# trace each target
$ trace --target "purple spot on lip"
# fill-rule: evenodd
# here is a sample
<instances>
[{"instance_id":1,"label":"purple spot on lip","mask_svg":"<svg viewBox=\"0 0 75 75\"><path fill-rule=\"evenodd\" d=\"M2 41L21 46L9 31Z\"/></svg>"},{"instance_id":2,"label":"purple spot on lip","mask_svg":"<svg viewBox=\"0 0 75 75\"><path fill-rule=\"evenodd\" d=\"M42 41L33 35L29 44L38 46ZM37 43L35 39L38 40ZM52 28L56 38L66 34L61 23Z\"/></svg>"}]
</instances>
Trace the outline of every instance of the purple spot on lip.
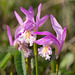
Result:
<instances>
[{"instance_id":1,"label":"purple spot on lip","mask_svg":"<svg viewBox=\"0 0 75 75\"><path fill-rule=\"evenodd\" d=\"M18 38L21 34L22 33L19 33L16 38Z\"/></svg>"},{"instance_id":2,"label":"purple spot on lip","mask_svg":"<svg viewBox=\"0 0 75 75\"><path fill-rule=\"evenodd\" d=\"M25 31L24 29L23 34Z\"/></svg>"},{"instance_id":3,"label":"purple spot on lip","mask_svg":"<svg viewBox=\"0 0 75 75\"><path fill-rule=\"evenodd\" d=\"M33 34L30 35L33 36Z\"/></svg>"}]
</instances>

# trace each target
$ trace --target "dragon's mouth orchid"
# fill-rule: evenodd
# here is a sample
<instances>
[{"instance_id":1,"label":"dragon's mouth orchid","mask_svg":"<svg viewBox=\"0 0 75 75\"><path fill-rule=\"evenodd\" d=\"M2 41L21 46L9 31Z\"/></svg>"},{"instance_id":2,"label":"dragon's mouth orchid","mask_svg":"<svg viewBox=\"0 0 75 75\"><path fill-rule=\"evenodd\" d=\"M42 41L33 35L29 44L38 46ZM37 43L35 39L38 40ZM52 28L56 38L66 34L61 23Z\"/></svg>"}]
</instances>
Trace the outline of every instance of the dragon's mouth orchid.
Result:
<instances>
[{"instance_id":1,"label":"dragon's mouth orchid","mask_svg":"<svg viewBox=\"0 0 75 75\"><path fill-rule=\"evenodd\" d=\"M12 38L9 27L7 24L7 32L9 40L11 46L16 46L14 47L20 51L21 50L23 50L25 58L26 58L30 55L31 51L28 47L28 46L25 42L21 43L22 39L20 36L16 39L13 41Z\"/></svg>"},{"instance_id":2,"label":"dragon's mouth orchid","mask_svg":"<svg viewBox=\"0 0 75 75\"><path fill-rule=\"evenodd\" d=\"M56 59L58 59L60 53L64 42L66 37L66 30L67 30L67 27L65 27L63 30L62 27L60 25L52 14L50 15L50 18L51 18L51 23L52 23L52 26L55 31L57 35L57 37L56 37L51 33L47 31L43 31L43 32L34 32L35 34L38 34L38 35L47 35L44 37L38 40L34 41L36 43L40 45L43 45L42 51L41 48L37 50L38 50L40 55L43 57L46 57L47 58L47 56L51 55L52 54L50 46L52 45L55 49L56 50ZM46 52L47 53L48 52L48 47L49 47L49 52L50 54L47 54L47 56L46 55L44 55L45 53L44 52ZM44 47L44 46L46 46ZM41 52L43 52L41 53ZM46 47L46 48L45 48ZM49 57L48 58L49 58Z\"/></svg>"},{"instance_id":3,"label":"dragon's mouth orchid","mask_svg":"<svg viewBox=\"0 0 75 75\"><path fill-rule=\"evenodd\" d=\"M22 7L21 6L21 10L26 16L26 20L23 24L23 22L21 18L16 11L14 12L17 19L20 25L17 29L15 33L15 39L19 37L22 37L22 41L21 42L25 41L25 42L30 44L31 47L33 45L33 41L37 40L36 39L36 34L33 34L33 32L38 31L38 28L43 25L48 18L50 16L47 15L40 19L41 7L42 6L41 2L38 8L38 12L36 18L36 23L34 19L34 14L32 6L31 5L28 11Z\"/></svg>"}]
</instances>

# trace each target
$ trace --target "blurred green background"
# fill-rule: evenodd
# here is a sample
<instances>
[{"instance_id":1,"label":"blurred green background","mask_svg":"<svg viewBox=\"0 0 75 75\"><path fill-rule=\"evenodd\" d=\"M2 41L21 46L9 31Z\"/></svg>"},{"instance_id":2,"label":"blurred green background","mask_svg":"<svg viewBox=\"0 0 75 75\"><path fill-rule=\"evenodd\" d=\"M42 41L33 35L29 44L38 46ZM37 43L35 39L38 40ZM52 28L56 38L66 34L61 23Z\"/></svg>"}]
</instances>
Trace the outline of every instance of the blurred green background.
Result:
<instances>
[{"instance_id":1,"label":"blurred green background","mask_svg":"<svg viewBox=\"0 0 75 75\"><path fill-rule=\"evenodd\" d=\"M56 18L59 23L60 23L63 28L66 26L67 26L67 35L62 51L60 57L60 66L59 75L75 75L75 0L0 0L0 54L4 52L8 49L9 43L7 33L6 25L9 25L10 27L11 33L13 37L14 40L14 35L15 31L18 26L18 23L15 17L14 12L15 11L17 11L21 17L22 17L24 21L25 19L25 15L21 12L20 8L21 6L28 10L28 8L31 6L33 6L34 10L35 17L36 16L39 3L42 3L42 8L41 17L48 14L48 15L53 14ZM45 60L41 57L39 57L39 63L40 75L55 75L55 63L54 61L56 60L47 61ZM51 25L51 23L50 18L49 18L42 27L39 28L39 31L49 31L56 35L56 34L53 29ZM8 75L9 70L5 69L6 70L0 70L0 75ZM14 70L14 75L16 75L16 73Z\"/></svg>"}]
</instances>

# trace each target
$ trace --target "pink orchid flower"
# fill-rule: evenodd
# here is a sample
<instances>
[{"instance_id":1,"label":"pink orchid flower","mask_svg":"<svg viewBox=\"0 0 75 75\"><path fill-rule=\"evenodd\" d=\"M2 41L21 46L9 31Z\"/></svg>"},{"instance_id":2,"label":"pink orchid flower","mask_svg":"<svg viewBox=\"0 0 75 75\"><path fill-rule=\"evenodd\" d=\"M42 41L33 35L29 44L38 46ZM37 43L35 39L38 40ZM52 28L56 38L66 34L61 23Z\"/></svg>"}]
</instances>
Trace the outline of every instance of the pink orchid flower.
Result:
<instances>
[{"instance_id":1,"label":"pink orchid flower","mask_svg":"<svg viewBox=\"0 0 75 75\"><path fill-rule=\"evenodd\" d=\"M33 34L33 32L38 31L38 28L43 25L48 18L50 16L47 15L40 19L41 9L42 4L40 3L38 7L38 12L36 18L36 23L34 19L34 14L32 6L31 5L28 11L22 7L21 6L21 10L26 16L26 21L23 22L21 18L15 10L15 15L20 25L17 29L15 33L15 39L21 36L22 37L22 41L21 42L25 41L25 42L30 44L31 47L33 45L33 41L37 40L36 39L36 34Z\"/></svg>"},{"instance_id":2,"label":"pink orchid flower","mask_svg":"<svg viewBox=\"0 0 75 75\"><path fill-rule=\"evenodd\" d=\"M15 46L16 48L16 45L19 45L17 49L20 51L21 50L23 50L25 58L26 58L30 55L31 51L28 47L26 43L25 42L21 43L21 39L22 41L21 37L18 38L13 41L12 38L9 27L7 24L7 33L9 40L11 46Z\"/></svg>"},{"instance_id":3,"label":"pink orchid flower","mask_svg":"<svg viewBox=\"0 0 75 75\"><path fill-rule=\"evenodd\" d=\"M51 33L47 31L39 32L34 32L35 34L40 35L46 35L46 36L38 40L34 41L36 43L40 45L42 45L44 46L38 49L39 53L43 58L44 56L46 60L49 59L50 59L50 55L52 54L51 45L55 48L56 52L56 59L58 59L60 53L64 42L66 37L66 32L67 28L66 26L63 30L62 28L53 15L51 14L50 16L53 29L54 29L57 35L57 37L56 37Z\"/></svg>"}]
</instances>

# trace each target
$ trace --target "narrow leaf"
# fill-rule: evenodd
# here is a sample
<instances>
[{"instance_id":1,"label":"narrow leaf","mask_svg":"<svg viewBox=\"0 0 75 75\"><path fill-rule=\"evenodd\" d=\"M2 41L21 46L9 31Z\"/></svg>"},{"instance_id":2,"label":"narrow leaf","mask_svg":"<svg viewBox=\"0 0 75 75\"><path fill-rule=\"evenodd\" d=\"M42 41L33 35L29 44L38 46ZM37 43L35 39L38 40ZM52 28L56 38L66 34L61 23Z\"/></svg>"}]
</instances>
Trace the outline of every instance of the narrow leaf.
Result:
<instances>
[{"instance_id":1,"label":"narrow leaf","mask_svg":"<svg viewBox=\"0 0 75 75\"><path fill-rule=\"evenodd\" d=\"M21 49L21 56L22 60L21 58L22 62L22 67L24 75L26 75L26 67L24 55L23 51Z\"/></svg>"},{"instance_id":2,"label":"narrow leaf","mask_svg":"<svg viewBox=\"0 0 75 75\"><path fill-rule=\"evenodd\" d=\"M3 53L0 55L0 64L1 62L5 56L6 56L7 52Z\"/></svg>"},{"instance_id":3,"label":"narrow leaf","mask_svg":"<svg viewBox=\"0 0 75 75\"><path fill-rule=\"evenodd\" d=\"M5 69L11 57L11 54L10 53L4 54L3 58L4 57L5 58L1 59L0 60L2 60L0 63L0 68L1 68Z\"/></svg>"},{"instance_id":4,"label":"narrow leaf","mask_svg":"<svg viewBox=\"0 0 75 75\"><path fill-rule=\"evenodd\" d=\"M20 53L18 49L15 53L15 57L14 58L16 70L18 74L19 75L26 75L26 71L25 66L24 56L22 50Z\"/></svg>"}]
</instances>

